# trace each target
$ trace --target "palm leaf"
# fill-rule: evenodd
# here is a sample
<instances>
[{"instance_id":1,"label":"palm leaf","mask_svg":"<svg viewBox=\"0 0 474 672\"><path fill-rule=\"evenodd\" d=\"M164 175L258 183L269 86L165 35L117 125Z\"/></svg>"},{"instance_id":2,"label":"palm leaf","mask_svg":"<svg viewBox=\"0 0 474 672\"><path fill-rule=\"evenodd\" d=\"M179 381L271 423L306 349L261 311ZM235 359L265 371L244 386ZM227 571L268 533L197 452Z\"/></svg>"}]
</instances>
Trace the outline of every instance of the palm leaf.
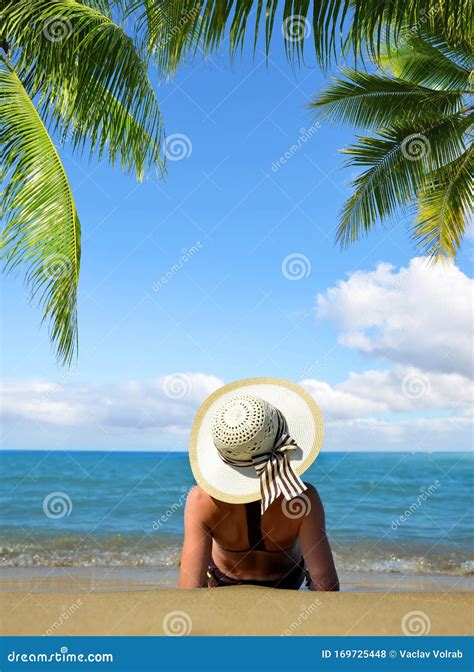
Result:
<instances>
[{"instance_id":1,"label":"palm leaf","mask_svg":"<svg viewBox=\"0 0 474 672\"><path fill-rule=\"evenodd\" d=\"M284 30L292 23L299 22L303 34L311 29L314 48L320 63L327 65L331 56L336 56L346 42L342 36L350 24L348 44L356 54L367 46L375 53L379 53L384 40L390 36L397 42L405 25L439 26L445 35L457 35L459 39L470 36L473 4L466 0L445 0L441 3L437 0L418 0L414 2L395 0L389 3L376 0L280 0L222 0L172 0L176 10L175 16L185 16L190 18L183 24L175 20L171 36L166 46L173 63L179 62L194 41L187 38L186 33L198 33L200 46L208 53L215 51L228 36L231 55L242 48L248 32L255 47L262 26L265 37L265 50L267 55L277 19L281 21L285 49L291 59L299 59L308 40L295 38L295 32ZM156 0L156 5L163 6L167 0Z\"/></svg>"},{"instance_id":2,"label":"palm leaf","mask_svg":"<svg viewBox=\"0 0 474 672\"><path fill-rule=\"evenodd\" d=\"M347 79L336 78L331 85L316 98L309 106L313 109L323 108L324 116L334 121L349 123L358 127L377 126L388 126L405 122L453 114L462 107L462 94L454 91L435 90L412 82L377 74L371 74L351 69L343 69L342 73Z\"/></svg>"},{"instance_id":3,"label":"palm leaf","mask_svg":"<svg viewBox=\"0 0 474 672\"><path fill-rule=\"evenodd\" d=\"M14 4L5 14L9 37L18 43L20 53L16 67L30 95L38 98L38 109L52 132L59 132L63 137L70 136L72 148L82 152L86 147L91 155L98 153L99 158L107 152L109 160L113 163L120 161L122 168L128 171L134 169L139 180L153 166L161 173L163 167L160 151L163 131L159 107L148 76L146 60L122 28L96 9L75 0L31 0L27 3Z\"/></svg>"},{"instance_id":4,"label":"palm leaf","mask_svg":"<svg viewBox=\"0 0 474 672\"><path fill-rule=\"evenodd\" d=\"M401 128L393 127L378 131L379 137L359 137L357 143L343 151L351 156L346 165L368 168L353 181L354 192L343 207L336 238L345 246L359 238L363 233L367 234L378 219L383 220L392 217L399 207L406 207L414 203L418 194L427 182L427 176L458 159L466 149L464 135L471 122L461 113L433 121L429 124Z\"/></svg>"},{"instance_id":5,"label":"palm leaf","mask_svg":"<svg viewBox=\"0 0 474 672\"><path fill-rule=\"evenodd\" d=\"M161 75L168 77L174 74L181 60L189 53L193 53L199 47L199 33L193 21L194 17L192 9L190 14L183 13L180 0L124 0L124 6L125 16L134 21L135 31L141 42L152 55L153 61ZM195 14L199 16L199 9L195 8Z\"/></svg>"},{"instance_id":6,"label":"palm leaf","mask_svg":"<svg viewBox=\"0 0 474 672\"><path fill-rule=\"evenodd\" d=\"M470 74L473 66L472 47L469 57L464 51L465 46L449 44L446 37L435 34L427 34L422 30L414 30L407 27L404 32L405 37L400 41L396 49L387 48L379 55L378 62L381 66L387 68L398 78L421 85L441 90L456 90L465 93L469 86Z\"/></svg>"},{"instance_id":7,"label":"palm leaf","mask_svg":"<svg viewBox=\"0 0 474 672\"><path fill-rule=\"evenodd\" d=\"M419 211L414 227L414 238L425 254L435 257L445 256L453 259L461 243L468 219L472 215L473 203L473 197L472 176L474 172L474 150L472 146L454 161L429 175L423 192L419 194Z\"/></svg>"},{"instance_id":8,"label":"palm leaf","mask_svg":"<svg viewBox=\"0 0 474 672\"><path fill-rule=\"evenodd\" d=\"M2 58L0 62L0 143L2 151L2 173L6 184L3 194L3 217L6 225L2 237L2 248L7 272L24 269L31 296L43 307L43 319L49 321L51 338L56 348L58 358L61 363L70 363L77 348L77 290L80 262L80 226L72 193L63 166L52 141L32 101L12 67Z\"/></svg>"}]
</instances>

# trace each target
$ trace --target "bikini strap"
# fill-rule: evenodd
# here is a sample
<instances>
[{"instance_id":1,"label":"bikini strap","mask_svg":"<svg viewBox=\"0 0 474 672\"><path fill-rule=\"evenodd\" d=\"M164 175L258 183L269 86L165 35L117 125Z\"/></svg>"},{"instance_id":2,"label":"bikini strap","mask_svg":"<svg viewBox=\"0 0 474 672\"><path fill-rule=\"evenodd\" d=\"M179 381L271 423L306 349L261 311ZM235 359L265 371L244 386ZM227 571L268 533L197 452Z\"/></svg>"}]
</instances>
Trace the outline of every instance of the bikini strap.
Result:
<instances>
[{"instance_id":1,"label":"bikini strap","mask_svg":"<svg viewBox=\"0 0 474 672\"><path fill-rule=\"evenodd\" d=\"M247 529L250 548L252 550L266 550L261 529L261 504L260 500L259 500L245 504L247 524Z\"/></svg>"}]
</instances>

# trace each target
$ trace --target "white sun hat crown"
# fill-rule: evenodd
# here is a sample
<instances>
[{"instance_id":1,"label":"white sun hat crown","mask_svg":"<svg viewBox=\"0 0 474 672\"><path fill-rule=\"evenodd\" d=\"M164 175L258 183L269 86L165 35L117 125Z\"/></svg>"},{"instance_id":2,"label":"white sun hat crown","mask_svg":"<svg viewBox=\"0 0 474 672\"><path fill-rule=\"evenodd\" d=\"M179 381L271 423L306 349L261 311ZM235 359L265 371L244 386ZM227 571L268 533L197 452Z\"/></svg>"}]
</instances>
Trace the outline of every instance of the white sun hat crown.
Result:
<instances>
[{"instance_id":1,"label":"white sun hat crown","mask_svg":"<svg viewBox=\"0 0 474 672\"><path fill-rule=\"evenodd\" d=\"M248 459L272 450L277 434L279 426L278 414L275 407L263 399L251 394L243 394L231 398L226 401L217 409L212 424L211 431L214 444L221 454L231 459Z\"/></svg>"},{"instance_id":2,"label":"white sun hat crown","mask_svg":"<svg viewBox=\"0 0 474 672\"><path fill-rule=\"evenodd\" d=\"M291 491L290 483L280 484L289 473L291 482L297 481L317 457L323 440L323 419L314 398L305 390L295 383L277 378L250 378L225 385L214 392L205 400L195 417L190 439L190 464L197 483L210 495L218 500L234 504L242 504L260 499L265 507L265 470L270 481L278 470L280 485L276 490L286 490L285 498ZM277 461L285 468L273 470L268 467Z\"/></svg>"}]
</instances>

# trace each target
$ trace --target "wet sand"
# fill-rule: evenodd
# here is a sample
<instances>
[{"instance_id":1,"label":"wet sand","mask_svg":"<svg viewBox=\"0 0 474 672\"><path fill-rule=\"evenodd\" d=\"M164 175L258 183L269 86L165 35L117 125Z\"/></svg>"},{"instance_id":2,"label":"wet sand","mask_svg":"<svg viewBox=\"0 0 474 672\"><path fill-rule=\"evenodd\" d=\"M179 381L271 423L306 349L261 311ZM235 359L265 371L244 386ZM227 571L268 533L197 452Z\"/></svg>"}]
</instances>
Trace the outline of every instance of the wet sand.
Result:
<instances>
[{"instance_id":1,"label":"wet sand","mask_svg":"<svg viewBox=\"0 0 474 672\"><path fill-rule=\"evenodd\" d=\"M0 592L68 593L91 592L128 592L177 588L179 571L177 567L162 568L146 567L139 568L121 567L98 567L3 567L0 572ZM339 572L342 592L447 592L454 593L474 591L474 582L473 577L437 574L407 574L383 572Z\"/></svg>"}]
</instances>

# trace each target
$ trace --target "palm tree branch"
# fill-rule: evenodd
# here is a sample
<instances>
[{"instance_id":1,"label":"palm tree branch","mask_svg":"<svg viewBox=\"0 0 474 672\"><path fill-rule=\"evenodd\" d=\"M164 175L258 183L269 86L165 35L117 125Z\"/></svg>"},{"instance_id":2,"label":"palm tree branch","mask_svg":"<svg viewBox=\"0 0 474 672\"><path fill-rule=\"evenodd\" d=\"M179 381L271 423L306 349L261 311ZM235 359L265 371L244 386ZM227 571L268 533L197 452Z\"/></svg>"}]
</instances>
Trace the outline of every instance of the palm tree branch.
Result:
<instances>
[{"instance_id":1,"label":"palm tree branch","mask_svg":"<svg viewBox=\"0 0 474 672\"><path fill-rule=\"evenodd\" d=\"M311 109L322 109L325 117L336 122L344 122L360 127L366 127L373 124L383 126L395 123L401 124L410 119L414 121L424 118L432 118L441 114L451 114L459 110L462 104L462 92L436 90L400 79L377 74L371 74L351 69L345 69L341 71L346 79L336 78L331 85L314 99L310 105Z\"/></svg>"},{"instance_id":2,"label":"palm tree branch","mask_svg":"<svg viewBox=\"0 0 474 672\"><path fill-rule=\"evenodd\" d=\"M77 289L80 265L80 225L73 197L64 168L56 149L32 101L11 65L2 57L0 61L0 145L2 149L2 172L5 184L3 192L3 215L5 222L1 245L6 273L25 268L31 298L36 299L43 308L43 320L49 320L51 337L60 362L69 364L77 349Z\"/></svg>"},{"instance_id":3,"label":"palm tree branch","mask_svg":"<svg viewBox=\"0 0 474 672\"><path fill-rule=\"evenodd\" d=\"M363 232L368 233L378 219L383 220L393 215L398 208L413 204L421 184L426 184L427 176L433 172L457 159L465 149L465 132L472 122L467 114L459 113L434 120L429 124L407 127L393 127L379 130L378 137L358 137L358 143L342 151L350 156L346 165L369 167L353 181L354 192L343 207L336 239L344 246L358 239Z\"/></svg>"},{"instance_id":4,"label":"palm tree branch","mask_svg":"<svg viewBox=\"0 0 474 672\"><path fill-rule=\"evenodd\" d=\"M418 194L419 202L418 214L413 229L413 236L419 247L423 248L423 253L436 257L443 255L453 259L461 243L468 219L472 215L473 201L472 175L474 171L474 149L471 145L459 158L429 175L422 191Z\"/></svg>"},{"instance_id":5,"label":"palm tree branch","mask_svg":"<svg viewBox=\"0 0 474 672\"><path fill-rule=\"evenodd\" d=\"M469 85L469 79L473 64L472 51L469 59L461 52L457 46L448 44L446 36L442 37L435 34L427 34L422 30L406 27L403 37L398 43L395 49L389 44L377 58L377 64L390 71L398 78L440 90L460 90L465 92Z\"/></svg>"},{"instance_id":6,"label":"palm tree branch","mask_svg":"<svg viewBox=\"0 0 474 672\"><path fill-rule=\"evenodd\" d=\"M84 150L88 141L91 155L97 146L101 156L105 147L109 147L109 158L113 163L120 154L122 166L128 170L135 169L139 180L152 165L161 172L163 168L159 150L163 135L162 121L156 96L148 77L146 64L130 38L112 20L95 9L74 0L32 0L14 7L7 14L7 25L10 33L18 42L21 51L16 66L30 95L38 97L38 109L53 131L65 136L69 133L74 139L73 148ZM124 119L133 120L143 131L130 137L124 133ZM111 105L104 105L104 95ZM124 112L118 116L118 109Z\"/></svg>"},{"instance_id":7,"label":"palm tree branch","mask_svg":"<svg viewBox=\"0 0 474 672\"><path fill-rule=\"evenodd\" d=\"M296 18L311 30L316 54L321 64L327 65L330 57L336 56L346 42L344 29L350 24L349 43L352 50L358 55L367 45L375 54L379 53L384 40L390 36L397 42L405 26L426 24L440 26L444 33L467 37L470 33L470 22L472 18L472 3L462 0L452 3L435 0L419 0L410 3L398 1L387 3L380 0L291 0L267 0L264 13L261 0L173 0L177 11L175 16L192 16L191 20L183 25L174 22L176 29L166 46L175 61L179 61L190 44L184 33L198 31L200 46L208 53L215 51L228 35L231 54L242 48L247 32L252 31L254 47L259 31L261 16L265 26L265 50L268 55L277 15L281 18L284 45L290 59L300 59L309 30L303 30L301 39L294 39L294 35L284 29L292 18ZM252 28L248 28L250 16L254 14L257 20ZM157 0L157 4L162 5L165 0Z\"/></svg>"}]
</instances>

